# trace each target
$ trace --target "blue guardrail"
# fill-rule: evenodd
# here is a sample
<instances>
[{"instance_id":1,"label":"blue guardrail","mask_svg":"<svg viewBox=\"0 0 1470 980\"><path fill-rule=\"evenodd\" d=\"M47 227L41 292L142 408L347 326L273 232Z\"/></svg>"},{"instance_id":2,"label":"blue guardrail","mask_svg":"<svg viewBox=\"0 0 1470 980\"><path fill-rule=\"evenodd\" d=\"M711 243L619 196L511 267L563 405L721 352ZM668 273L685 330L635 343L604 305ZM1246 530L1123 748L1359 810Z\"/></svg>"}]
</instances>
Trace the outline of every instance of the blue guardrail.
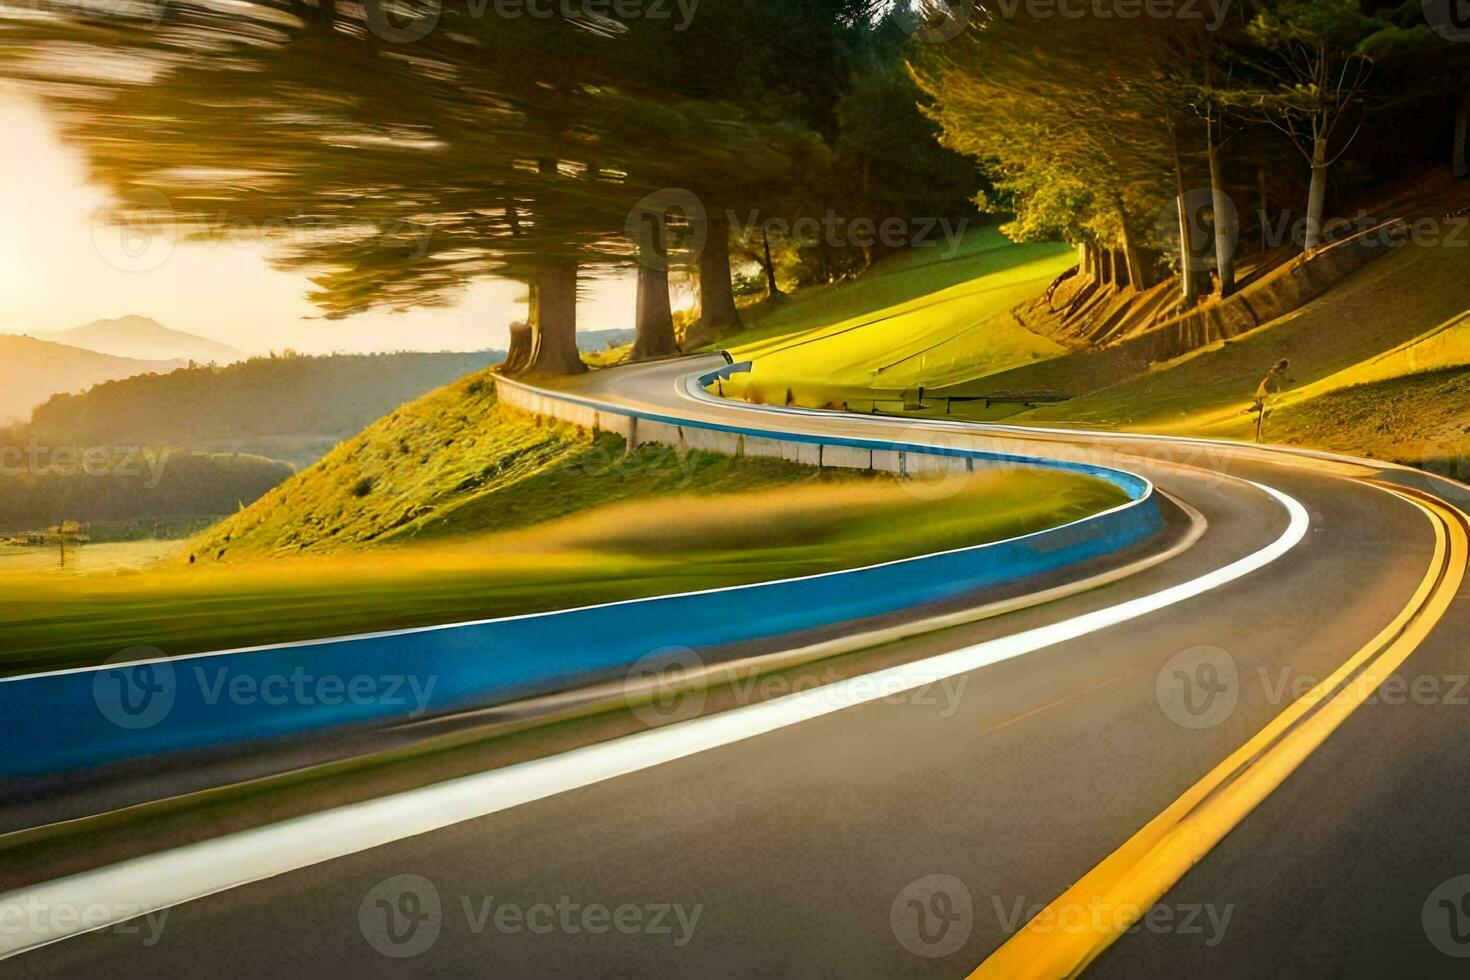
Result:
<instances>
[{"instance_id":1,"label":"blue guardrail","mask_svg":"<svg viewBox=\"0 0 1470 980\"><path fill-rule=\"evenodd\" d=\"M6 719L7 752L0 759L0 774L7 778L50 776L151 756L272 739L354 725L381 724L461 710L620 675L641 658L666 647L700 648L761 638L895 611L1068 566L1136 544L1163 528L1156 497L1145 480L1119 471L1068 465L1109 476L1132 493L1133 502L1102 514L1023 537L842 572L501 619L0 679L0 716ZM833 442L927 451L928 447L828 439ZM750 428L751 435L786 438L783 434ZM946 455L972 455L955 449L936 449Z\"/></svg>"}]
</instances>

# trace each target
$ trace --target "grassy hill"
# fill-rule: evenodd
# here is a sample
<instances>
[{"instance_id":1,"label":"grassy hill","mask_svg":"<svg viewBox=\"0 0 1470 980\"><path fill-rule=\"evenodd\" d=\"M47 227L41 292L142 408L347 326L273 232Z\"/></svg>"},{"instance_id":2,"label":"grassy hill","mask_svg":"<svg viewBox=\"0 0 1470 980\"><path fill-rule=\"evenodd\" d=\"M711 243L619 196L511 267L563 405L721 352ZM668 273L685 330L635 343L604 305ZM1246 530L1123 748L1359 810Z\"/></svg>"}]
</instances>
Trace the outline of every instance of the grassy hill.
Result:
<instances>
[{"instance_id":1,"label":"grassy hill","mask_svg":"<svg viewBox=\"0 0 1470 980\"><path fill-rule=\"evenodd\" d=\"M1438 474L1465 481L1470 480L1470 418L1465 407L1470 406L1470 368L1463 366L1410 374L1390 379L1346 387L1273 410L1265 426L1265 439L1270 442L1308 445L1420 466Z\"/></svg>"},{"instance_id":2,"label":"grassy hill","mask_svg":"<svg viewBox=\"0 0 1470 980\"><path fill-rule=\"evenodd\" d=\"M956 256L941 261L930 251L912 250L880 262L855 281L805 289L776 303L745 312L745 330L718 343L739 360L753 360L753 373L736 377L725 387L728 395L764 401L783 400L788 387L796 403L817 405L892 395L919 384L934 385L977 377L1064 353L1062 346L1023 328L1010 313L1011 308L1035 295L1074 262L1074 253L1064 246L1046 243L1013 244L992 227L969 232Z\"/></svg>"},{"instance_id":3,"label":"grassy hill","mask_svg":"<svg viewBox=\"0 0 1470 980\"><path fill-rule=\"evenodd\" d=\"M629 454L623 439L528 415L498 404L492 373L483 370L408 402L163 559L119 573L69 574L0 566L0 588L16 598L0 617L6 643L0 673L94 663L127 646L148 645L171 654L537 611L828 571L1026 533L1122 503L1121 490L1080 474L1010 468L976 473L953 494L936 500L889 474L820 469L777 459L739 458L645 444Z\"/></svg>"},{"instance_id":4,"label":"grassy hill","mask_svg":"<svg viewBox=\"0 0 1470 980\"><path fill-rule=\"evenodd\" d=\"M502 351L398 354L260 357L224 366L205 365L100 384L81 394L57 395L34 410L26 436L48 444L180 446L198 450L250 453L283 460L299 467L311 464L334 446L398 406L440 386L499 361Z\"/></svg>"},{"instance_id":5,"label":"grassy hill","mask_svg":"<svg viewBox=\"0 0 1470 980\"><path fill-rule=\"evenodd\" d=\"M190 541L166 561L124 574L58 574L0 569L0 587L15 598L0 615L5 644L0 673L96 662L127 646L152 645L168 654L481 618L823 572L1022 534L1116 505L1125 498L1113 485L1078 474L1010 468L977 472L951 495L933 500L893 475L819 469L776 459L741 458L647 446L625 455L623 439L525 415L499 405L489 375L483 371L407 404L244 509Z\"/></svg>"},{"instance_id":6,"label":"grassy hill","mask_svg":"<svg viewBox=\"0 0 1470 980\"><path fill-rule=\"evenodd\" d=\"M738 359L753 359L754 371L723 384L725 395L767 402L785 401L788 387L796 404L847 406L868 412L877 396L879 410L894 414L939 415L1017 423L1053 424L1244 439L1254 437L1250 404L1259 381L1278 359L1289 359L1286 390L1273 399L1266 440L1364 453L1470 477L1470 419L1466 413L1470 353L1470 262L1457 242L1397 247L1295 311L1247 333L1141 370L1135 356L1113 349L1064 349L1013 322L1009 310L1036 297L1074 258L1057 247L1008 245L991 231L967 239L967 252L955 263L926 264L915 252L856 281L804 292L747 320L748 330L721 342ZM1047 388L1073 398L1028 410L1020 403L944 402L945 396ZM901 391L927 388L923 408L899 404ZM958 271L978 278L956 285L948 279Z\"/></svg>"},{"instance_id":7,"label":"grassy hill","mask_svg":"<svg viewBox=\"0 0 1470 980\"><path fill-rule=\"evenodd\" d=\"M224 560L305 552L320 554L363 546L518 528L625 497L682 492L704 493L756 489L821 477L819 471L775 460L736 460L715 454L692 452L682 458L666 447L646 446L627 456L620 436L592 432L500 407L489 374L482 371L404 405L194 542L198 554Z\"/></svg>"},{"instance_id":8,"label":"grassy hill","mask_svg":"<svg viewBox=\"0 0 1470 980\"><path fill-rule=\"evenodd\" d=\"M0 425L21 421L30 415L32 409L57 393L78 391L107 381L155 372L169 372L183 365L178 361L148 361L114 356L25 336L0 334Z\"/></svg>"},{"instance_id":9,"label":"grassy hill","mask_svg":"<svg viewBox=\"0 0 1470 980\"><path fill-rule=\"evenodd\" d=\"M1018 416L1016 421L1067 421L1151 431L1243 435L1251 424L1244 414L1264 373L1279 359L1287 358L1292 389L1347 387L1367 378L1360 367L1428 332L1436 331L1470 309L1470 260L1461 249L1404 247L1374 262L1301 309L1226 343L1217 344L1066 402ZM1452 366L1464 352L1446 348L1443 362L1411 364L1407 358L1392 374Z\"/></svg>"}]
</instances>

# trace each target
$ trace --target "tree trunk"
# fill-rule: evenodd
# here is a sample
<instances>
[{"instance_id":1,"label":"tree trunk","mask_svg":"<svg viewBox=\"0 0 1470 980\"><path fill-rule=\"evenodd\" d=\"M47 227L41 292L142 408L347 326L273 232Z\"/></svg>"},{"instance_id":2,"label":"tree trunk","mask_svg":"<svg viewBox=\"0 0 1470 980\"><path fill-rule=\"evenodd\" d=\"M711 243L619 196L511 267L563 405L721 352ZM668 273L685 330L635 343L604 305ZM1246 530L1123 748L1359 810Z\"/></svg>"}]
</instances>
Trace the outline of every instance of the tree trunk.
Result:
<instances>
[{"instance_id":1,"label":"tree trunk","mask_svg":"<svg viewBox=\"0 0 1470 980\"><path fill-rule=\"evenodd\" d=\"M1323 214L1327 179L1326 150L1326 140L1318 139L1314 145L1306 220L1305 225L1304 247L1308 252L1322 245Z\"/></svg>"},{"instance_id":2,"label":"tree trunk","mask_svg":"<svg viewBox=\"0 0 1470 980\"><path fill-rule=\"evenodd\" d=\"M1149 288L1138 244L1128 224L1127 217L1119 203L1118 210L1122 240L1122 252L1128 283L1135 291L1141 292Z\"/></svg>"},{"instance_id":3,"label":"tree trunk","mask_svg":"<svg viewBox=\"0 0 1470 980\"><path fill-rule=\"evenodd\" d=\"M763 225L761 230L763 249L763 268L766 274L769 300L774 300L782 294L777 284L770 246L768 229Z\"/></svg>"},{"instance_id":4,"label":"tree trunk","mask_svg":"<svg viewBox=\"0 0 1470 980\"><path fill-rule=\"evenodd\" d=\"M1235 212L1225 189L1223 171L1219 146L1215 139L1213 121L1207 119L1207 152L1210 176L1214 233L1215 254L1221 298L1232 295L1235 290L1235 272L1234 255L1238 231L1234 219Z\"/></svg>"},{"instance_id":5,"label":"tree trunk","mask_svg":"<svg viewBox=\"0 0 1470 980\"><path fill-rule=\"evenodd\" d=\"M511 323L509 328L510 336L509 348L505 359L499 369L501 373L512 375L521 372L529 362L532 344L532 328L528 323L516 321Z\"/></svg>"},{"instance_id":6,"label":"tree trunk","mask_svg":"<svg viewBox=\"0 0 1470 980\"><path fill-rule=\"evenodd\" d=\"M1460 179L1470 174L1470 164L1467 164L1467 128L1470 128L1470 93L1465 93L1461 98L1456 114L1454 129L1454 139L1452 163L1454 176Z\"/></svg>"},{"instance_id":7,"label":"tree trunk","mask_svg":"<svg viewBox=\"0 0 1470 980\"><path fill-rule=\"evenodd\" d=\"M1259 242L1259 250L1263 256L1270 248L1269 232L1269 216L1267 190L1268 185L1266 167L1264 161L1258 165L1258 212L1260 221Z\"/></svg>"},{"instance_id":8,"label":"tree trunk","mask_svg":"<svg viewBox=\"0 0 1470 980\"><path fill-rule=\"evenodd\" d=\"M539 272L531 294L532 304L532 347L526 372L562 375L581 373L586 370L576 346L576 290L577 270L575 266L546 268Z\"/></svg>"},{"instance_id":9,"label":"tree trunk","mask_svg":"<svg viewBox=\"0 0 1470 980\"><path fill-rule=\"evenodd\" d=\"M700 305L700 315L685 337L685 348L701 346L738 329L740 321L733 294L729 249L729 222L723 217L709 219L705 245L698 264Z\"/></svg>"},{"instance_id":10,"label":"tree trunk","mask_svg":"<svg viewBox=\"0 0 1470 980\"><path fill-rule=\"evenodd\" d=\"M670 301L667 269L660 263L638 265L635 334L633 359L641 359L671 354L677 351Z\"/></svg>"},{"instance_id":11,"label":"tree trunk","mask_svg":"<svg viewBox=\"0 0 1470 980\"><path fill-rule=\"evenodd\" d=\"M1186 193L1183 170L1183 165L1178 143L1176 127L1171 117L1168 125L1176 183L1180 257L1181 301L1186 308L1194 306L1198 300L1197 282L1192 265L1194 242L1192 232L1192 224L1186 210Z\"/></svg>"}]
</instances>

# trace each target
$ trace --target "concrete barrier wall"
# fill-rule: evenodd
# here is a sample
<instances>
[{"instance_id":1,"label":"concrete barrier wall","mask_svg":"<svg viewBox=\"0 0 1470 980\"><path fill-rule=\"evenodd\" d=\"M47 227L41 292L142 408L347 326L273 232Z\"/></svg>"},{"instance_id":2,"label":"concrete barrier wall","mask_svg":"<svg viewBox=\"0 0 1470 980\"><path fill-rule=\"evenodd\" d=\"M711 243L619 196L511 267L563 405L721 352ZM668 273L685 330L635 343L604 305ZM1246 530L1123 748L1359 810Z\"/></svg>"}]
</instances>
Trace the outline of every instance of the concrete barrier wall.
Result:
<instances>
[{"instance_id":1,"label":"concrete barrier wall","mask_svg":"<svg viewBox=\"0 0 1470 980\"><path fill-rule=\"evenodd\" d=\"M694 449L736 456L769 457L825 467L880 471L903 475L950 470L972 470L989 466L1023 466L1079 472L1114 483L1136 500L1149 496L1153 488L1142 477L1113 468L1081 462L910 442L808 435L766 429L755 423L738 425L677 419L654 412L596 401L571 393L555 392L502 378L496 381L500 402L518 409L586 427L615 432L627 438L632 446L655 442L682 450ZM712 383L718 371L690 380L695 388Z\"/></svg>"}]
</instances>

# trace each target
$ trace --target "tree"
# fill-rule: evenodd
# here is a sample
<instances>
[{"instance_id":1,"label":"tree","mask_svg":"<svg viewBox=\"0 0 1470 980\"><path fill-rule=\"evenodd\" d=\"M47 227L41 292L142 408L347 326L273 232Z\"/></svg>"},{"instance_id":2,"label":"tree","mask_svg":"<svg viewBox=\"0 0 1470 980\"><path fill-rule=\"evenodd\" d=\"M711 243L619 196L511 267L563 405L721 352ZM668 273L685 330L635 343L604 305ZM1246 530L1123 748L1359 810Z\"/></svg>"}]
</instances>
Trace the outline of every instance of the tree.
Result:
<instances>
[{"instance_id":1,"label":"tree","mask_svg":"<svg viewBox=\"0 0 1470 980\"><path fill-rule=\"evenodd\" d=\"M209 5L180 2L165 10L165 31L123 21L43 20L0 41L0 62L39 83L64 117L67 137L87 150L95 172L125 198L143 189L163 198L162 217L197 235L247 228L271 240L278 265L307 274L316 287L309 297L331 318L371 309L442 305L476 276L503 275L528 283L530 344L515 347L509 367L532 372L580 370L575 353L576 269L626 266L636 259L634 246L619 230L638 199L698 173L717 186L755 177L773 183L791 161L768 148L763 126L735 109L650 87L643 77L650 59L678 45L660 25L477 17L469 6L445 6L441 18L453 23L415 42L410 57L363 27L359 8L290 6L296 25L272 3L245 4L225 15ZM36 74L18 54L24 44L106 44L109 59L132 58L153 68L148 84L106 78L58 81ZM643 272L642 351L672 350L667 291L660 269ZM717 247L705 267L719 276Z\"/></svg>"},{"instance_id":2,"label":"tree","mask_svg":"<svg viewBox=\"0 0 1470 980\"><path fill-rule=\"evenodd\" d=\"M1380 13L1386 25L1362 42L1360 49L1390 80L1384 84L1416 116L1425 102L1434 107L1447 96L1452 106L1449 130L1449 157L1453 175L1459 179L1470 175L1470 165L1467 161L1467 131L1470 127L1470 46L1462 42L1470 39L1470 29L1457 28L1452 24L1438 24L1432 28L1423 21L1429 9L1418 3L1405 2L1397 9Z\"/></svg>"},{"instance_id":3,"label":"tree","mask_svg":"<svg viewBox=\"0 0 1470 980\"><path fill-rule=\"evenodd\" d=\"M1309 251L1321 245L1328 170L1345 155L1360 130L1366 110L1364 92L1371 73L1371 62L1361 49L1364 41L1383 26L1382 22L1363 13L1356 0L1278 0L1264 8L1251 23L1251 33L1269 55L1258 63L1275 84L1254 100L1266 119L1289 138L1305 159L1310 170L1304 246Z\"/></svg>"},{"instance_id":4,"label":"tree","mask_svg":"<svg viewBox=\"0 0 1470 980\"><path fill-rule=\"evenodd\" d=\"M915 60L914 78L929 97L946 146L980 160L995 176L996 188L1026 220L1007 229L1041 237L1056 231L1088 248L1121 255L1128 283L1140 290L1152 284L1138 237L1138 214L1150 213L1168 197L1174 107L1162 104L1158 94L1166 89L1156 72L1156 37L1131 25L1110 27L1099 21L979 15L962 34L943 45L932 45ZM1086 209L1079 215L1063 216L1056 205L1064 198ZM981 196L981 207L993 209L1006 199ZM1046 191L1045 201L1027 202L1022 196Z\"/></svg>"}]
</instances>

